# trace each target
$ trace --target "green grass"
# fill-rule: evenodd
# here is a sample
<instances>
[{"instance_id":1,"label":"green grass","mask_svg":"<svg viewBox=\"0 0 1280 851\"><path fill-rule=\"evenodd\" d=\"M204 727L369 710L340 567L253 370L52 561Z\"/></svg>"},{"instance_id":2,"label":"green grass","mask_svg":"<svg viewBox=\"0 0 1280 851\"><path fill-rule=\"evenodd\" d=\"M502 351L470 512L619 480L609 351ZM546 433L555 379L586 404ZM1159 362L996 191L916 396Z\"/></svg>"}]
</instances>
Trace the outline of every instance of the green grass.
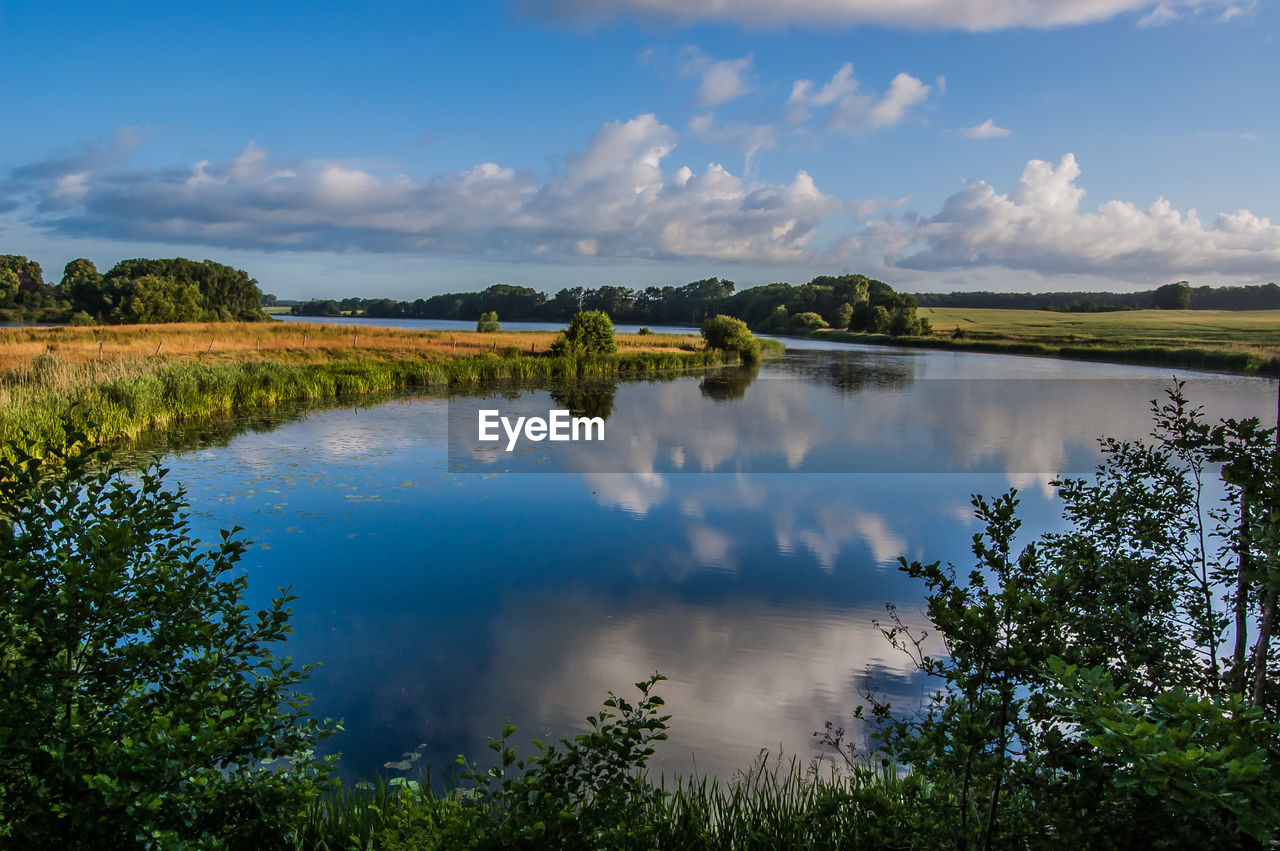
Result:
<instances>
[{"instance_id":1,"label":"green grass","mask_svg":"<svg viewBox=\"0 0 1280 851\"><path fill-rule=\"evenodd\" d=\"M809 335L818 338L848 342L1042 356L1253 374L1280 374L1280 311L1121 311L1102 313L1065 313L1025 310L947 308L922 308L919 313L933 324L934 336L922 338L894 338L883 335L823 330Z\"/></svg>"},{"instance_id":2,"label":"green grass","mask_svg":"<svg viewBox=\"0 0 1280 851\"><path fill-rule=\"evenodd\" d=\"M669 351L665 352L631 352L604 357L582 358L542 356L501 358L488 354L448 361L430 358L362 359L357 353L329 361L290 363L271 361L230 362L170 361L148 359L70 364L51 353L36 358L29 366L0 375L0 443L7 445L23 432L41 447L64 446L70 433L81 432L98 442L135 438L147 431L216 415L298 401L331 399L415 388L459 388L491 381L625 377L715 366L736 361L736 355L713 351Z\"/></svg>"},{"instance_id":3,"label":"green grass","mask_svg":"<svg viewBox=\"0 0 1280 851\"><path fill-rule=\"evenodd\" d=\"M1243 348L1272 349L1271 355L1280 353L1280 311L1149 310L1078 313L1025 310L946 308L921 308L918 315L931 321L935 334L946 336L958 328L970 338L1013 340L1054 344L1104 344L1116 346L1151 346L1175 348Z\"/></svg>"},{"instance_id":4,"label":"green grass","mask_svg":"<svg viewBox=\"0 0 1280 851\"><path fill-rule=\"evenodd\" d=\"M928 790L913 776L900 774L890 767L837 768L832 761L803 765L797 760L771 764L767 756L731 780L675 778L671 783L657 780L661 795L642 797L626 808L626 822L601 845L586 837L574 837L568 847L634 849L833 849L901 847L926 847L945 838L930 833ZM492 801L461 787L438 791L427 779L409 783L381 778L372 783L343 787L312 804L305 814L295 848L313 851L407 851L411 849L507 847L499 837L509 837L508 815ZM564 818L577 819L570 811Z\"/></svg>"}]
</instances>

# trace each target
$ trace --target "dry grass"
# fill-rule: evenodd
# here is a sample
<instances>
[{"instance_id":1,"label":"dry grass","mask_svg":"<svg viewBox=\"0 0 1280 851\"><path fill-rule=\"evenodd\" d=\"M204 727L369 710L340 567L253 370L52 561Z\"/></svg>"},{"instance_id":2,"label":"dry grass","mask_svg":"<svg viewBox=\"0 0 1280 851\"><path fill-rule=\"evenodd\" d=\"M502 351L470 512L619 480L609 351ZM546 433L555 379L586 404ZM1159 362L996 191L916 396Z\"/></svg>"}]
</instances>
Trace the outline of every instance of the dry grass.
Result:
<instances>
[{"instance_id":1,"label":"dry grass","mask_svg":"<svg viewBox=\"0 0 1280 851\"><path fill-rule=\"evenodd\" d=\"M423 331L380 327L277 322L273 323L194 323L188 324L0 329L0 372L28 367L41 354L54 353L68 363L85 364L102 359L103 363L144 359L222 361L241 362L259 360L295 362L320 361L356 353L363 358L393 359L407 357L453 360L516 347L523 355L548 352L556 332L525 332ZM702 351L703 343L698 335L621 335L617 336L619 352Z\"/></svg>"}]
</instances>

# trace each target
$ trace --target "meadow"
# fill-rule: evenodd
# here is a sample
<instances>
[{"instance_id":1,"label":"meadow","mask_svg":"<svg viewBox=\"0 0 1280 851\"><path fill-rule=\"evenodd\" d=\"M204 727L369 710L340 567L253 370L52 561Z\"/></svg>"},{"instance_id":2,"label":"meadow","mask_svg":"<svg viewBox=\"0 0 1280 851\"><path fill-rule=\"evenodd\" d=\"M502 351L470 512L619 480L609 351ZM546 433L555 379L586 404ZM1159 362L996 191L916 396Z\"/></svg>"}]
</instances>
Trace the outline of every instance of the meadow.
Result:
<instances>
[{"instance_id":1,"label":"meadow","mask_svg":"<svg viewBox=\"0 0 1280 851\"><path fill-rule=\"evenodd\" d=\"M1151 310L1075 313L1029 310L948 308L920 308L920 316L930 319L936 335L949 336L959 330L963 336L975 339L1011 340L1058 344L1144 345L1174 347L1210 347L1235 351L1249 351L1272 356L1280 354L1280 311Z\"/></svg>"},{"instance_id":2,"label":"meadow","mask_svg":"<svg viewBox=\"0 0 1280 851\"><path fill-rule=\"evenodd\" d=\"M0 442L7 443L24 433L42 447L62 446L74 433L83 433L95 442L137 437L145 431L189 420L286 402L334 398L413 388L448 388L498 380L607 377L715 366L737 360L736 354L707 349L697 335L617 335L618 354L587 357L554 356L550 351L555 332L496 332L425 331L311 324L218 323L137 326L30 328L0 330ZM781 351L782 345L765 340L767 351Z\"/></svg>"}]
</instances>

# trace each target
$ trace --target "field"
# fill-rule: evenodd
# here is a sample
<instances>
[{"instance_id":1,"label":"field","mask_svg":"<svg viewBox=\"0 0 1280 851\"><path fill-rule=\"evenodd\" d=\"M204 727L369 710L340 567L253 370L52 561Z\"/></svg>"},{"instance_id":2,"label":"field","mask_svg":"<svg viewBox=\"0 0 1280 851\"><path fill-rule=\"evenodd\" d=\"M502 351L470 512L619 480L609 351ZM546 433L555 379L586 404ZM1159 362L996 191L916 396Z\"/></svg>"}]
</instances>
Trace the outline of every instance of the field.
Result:
<instances>
[{"instance_id":1,"label":"field","mask_svg":"<svg viewBox=\"0 0 1280 851\"><path fill-rule=\"evenodd\" d=\"M1158 346L1177 348L1209 348L1233 351L1247 351L1274 356L1280 354L1280 311L1190 311L1149 310L1094 313L1069 313L1027 310L946 308L921 308L919 313L933 324L935 335L950 336L959 328L965 338L980 340L1005 340L1063 345Z\"/></svg>"},{"instance_id":2,"label":"field","mask_svg":"<svg viewBox=\"0 0 1280 851\"><path fill-rule=\"evenodd\" d=\"M0 443L24 435L37 446L54 447L64 444L75 431L97 440L129 438L182 421L292 401L325 399L414 388L442 390L494 380L601 379L737 363L737 354L708 350L697 335L617 335L618 354L584 358L549 355L555 332L480 333L472 331L424 331L296 323L227 323L0 330ZM763 341L766 352L781 352L780 343Z\"/></svg>"},{"instance_id":3,"label":"field","mask_svg":"<svg viewBox=\"0 0 1280 851\"><path fill-rule=\"evenodd\" d=\"M546 353L556 336L555 332L523 332L425 331L366 326L266 322L262 323L208 323L0 329L0 372L28 366L41 354L54 353L64 362L81 364L100 359L104 361L144 358L199 360L203 362L265 360L295 362L322 361L358 353L361 357L382 359L417 358L453 360L490 352L500 354L513 347L523 354ZM620 335L616 337L619 353L697 351L704 347L698 335Z\"/></svg>"}]
</instances>

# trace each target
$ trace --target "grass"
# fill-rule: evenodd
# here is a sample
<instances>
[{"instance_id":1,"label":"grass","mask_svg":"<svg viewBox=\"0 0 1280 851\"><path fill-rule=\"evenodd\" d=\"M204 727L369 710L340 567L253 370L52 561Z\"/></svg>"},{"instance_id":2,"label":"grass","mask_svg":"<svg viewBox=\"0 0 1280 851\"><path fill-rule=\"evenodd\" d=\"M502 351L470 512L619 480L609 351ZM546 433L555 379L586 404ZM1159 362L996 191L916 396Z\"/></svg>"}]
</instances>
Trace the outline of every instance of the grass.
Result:
<instances>
[{"instance_id":1,"label":"grass","mask_svg":"<svg viewBox=\"0 0 1280 851\"><path fill-rule=\"evenodd\" d=\"M830 760L804 766L797 760L770 763L767 755L731 780L676 778L670 785L659 779L660 795L640 798L626 807L626 824L601 845L587 837L561 838L561 844L576 847L721 849L836 849L928 846L930 838L911 814L924 803L919 780L888 767L858 766L840 769ZM502 829L507 814L492 802L463 789L436 790L430 782L378 779L372 783L344 787L314 802L305 814L295 848L321 851L356 849L375 851L470 847L507 847L510 829Z\"/></svg>"},{"instance_id":2,"label":"grass","mask_svg":"<svg viewBox=\"0 0 1280 851\"><path fill-rule=\"evenodd\" d=\"M948 308L921 308L919 314L933 323L934 335L926 338L904 338L826 330L816 332L811 336L841 341L1057 357L1073 359L1179 367L1251 374L1280 374L1280 311L1170 311L1156 310L1077 313L1025 310Z\"/></svg>"},{"instance_id":3,"label":"grass","mask_svg":"<svg viewBox=\"0 0 1280 851\"><path fill-rule=\"evenodd\" d=\"M593 358L556 357L548 352L554 332L520 332L485 334L292 324L267 325L244 323L0 330L0 363L7 367L0 375L0 442L7 444L23 432L42 446L62 446L70 432L81 431L97 442L136 438L144 432L195 419L294 401L319 400L414 388L457 388L488 381L615 377L712 366L736 360L735 355L704 349L699 337L675 335L618 335L619 354Z\"/></svg>"},{"instance_id":4,"label":"grass","mask_svg":"<svg viewBox=\"0 0 1280 851\"><path fill-rule=\"evenodd\" d=\"M918 313L933 324L935 334L948 335L958 328L965 334L976 339L1002 339L1064 345L1082 344L1143 345L1177 348L1213 348L1248 351L1271 356L1280 355L1280 311L1139 310L1092 313L1071 313L1025 310L943 308L921 308Z\"/></svg>"}]
</instances>

